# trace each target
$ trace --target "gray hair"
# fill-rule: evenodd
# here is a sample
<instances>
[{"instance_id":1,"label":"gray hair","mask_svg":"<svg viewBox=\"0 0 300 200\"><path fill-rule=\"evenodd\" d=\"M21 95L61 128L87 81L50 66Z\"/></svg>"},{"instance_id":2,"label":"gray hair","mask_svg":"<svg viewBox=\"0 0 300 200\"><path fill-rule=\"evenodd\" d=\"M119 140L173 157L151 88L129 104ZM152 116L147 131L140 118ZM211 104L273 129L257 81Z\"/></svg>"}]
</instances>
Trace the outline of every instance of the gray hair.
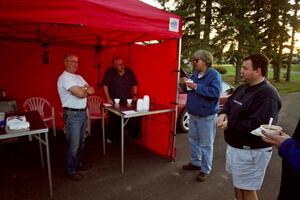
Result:
<instances>
[{"instance_id":1,"label":"gray hair","mask_svg":"<svg viewBox=\"0 0 300 200\"><path fill-rule=\"evenodd\" d=\"M193 58L194 59L199 59L206 63L209 67L213 62L213 57L211 53L207 51L203 50L198 50L198 51L194 53Z\"/></svg>"},{"instance_id":2,"label":"gray hair","mask_svg":"<svg viewBox=\"0 0 300 200\"><path fill-rule=\"evenodd\" d=\"M66 60L71 57L79 57L73 54L67 53L64 55L64 60Z\"/></svg>"}]
</instances>

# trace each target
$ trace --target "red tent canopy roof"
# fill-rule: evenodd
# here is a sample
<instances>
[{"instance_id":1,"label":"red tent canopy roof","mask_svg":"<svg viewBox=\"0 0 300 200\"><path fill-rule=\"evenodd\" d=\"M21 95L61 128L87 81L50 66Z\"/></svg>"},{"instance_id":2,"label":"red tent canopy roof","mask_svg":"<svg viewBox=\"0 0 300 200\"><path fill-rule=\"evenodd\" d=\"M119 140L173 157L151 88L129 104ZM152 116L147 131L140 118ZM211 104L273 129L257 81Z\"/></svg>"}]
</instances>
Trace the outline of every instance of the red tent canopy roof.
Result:
<instances>
[{"instance_id":1,"label":"red tent canopy roof","mask_svg":"<svg viewBox=\"0 0 300 200\"><path fill-rule=\"evenodd\" d=\"M106 45L111 45L123 43L130 43L140 41L168 39L181 37L181 17L156 8L136 0L45 0L41 1L33 0L4 0L0 2L0 39L12 39L47 42L74 42L82 44L93 45L97 44Z\"/></svg>"}]
</instances>

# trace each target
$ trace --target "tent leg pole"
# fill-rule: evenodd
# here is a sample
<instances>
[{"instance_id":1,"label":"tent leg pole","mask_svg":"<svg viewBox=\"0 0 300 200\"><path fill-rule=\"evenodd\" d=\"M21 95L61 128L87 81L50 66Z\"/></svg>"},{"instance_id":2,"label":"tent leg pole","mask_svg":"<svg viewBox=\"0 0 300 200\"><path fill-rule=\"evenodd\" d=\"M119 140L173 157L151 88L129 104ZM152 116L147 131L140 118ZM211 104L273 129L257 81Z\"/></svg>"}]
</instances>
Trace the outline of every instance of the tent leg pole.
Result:
<instances>
[{"instance_id":1,"label":"tent leg pole","mask_svg":"<svg viewBox=\"0 0 300 200\"><path fill-rule=\"evenodd\" d=\"M181 58L181 54L182 42L182 38L179 38L178 41L178 62L177 71L178 69L177 77L176 94L176 103L175 108L174 125L174 131L172 149L172 153L171 158L174 162L175 160L175 155L176 139L176 135L177 129L176 131L177 123L178 111L178 107L179 89L180 74Z\"/></svg>"},{"instance_id":2,"label":"tent leg pole","mask_svg":"<svg viewBox=\"0 0 300 200\"><path fill-rule=\"evenodd\" d=\"M121 117L121 173L124 173L124 119L125 118Z\"/></svg>"}]
</instances>

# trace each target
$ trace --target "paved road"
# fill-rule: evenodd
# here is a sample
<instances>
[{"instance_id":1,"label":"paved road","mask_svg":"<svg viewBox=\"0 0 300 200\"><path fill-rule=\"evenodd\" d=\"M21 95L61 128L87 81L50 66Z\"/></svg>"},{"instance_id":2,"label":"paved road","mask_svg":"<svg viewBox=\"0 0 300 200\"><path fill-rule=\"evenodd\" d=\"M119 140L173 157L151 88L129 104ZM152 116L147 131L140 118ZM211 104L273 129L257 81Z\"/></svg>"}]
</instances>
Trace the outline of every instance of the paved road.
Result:
<instances>
[{"instance_id":1,"label":"paved road","mask_svg":"<svg viewBox=\"0 0 300 200\"><path fill-rule=\"evenodd\" d=\"M96 134L89 138L87 142L87 155L89 162L93 164L92 168L81 182L76 182L70 181L64 177L64 160L65 142L62 135L51 139L51 150L53 171L54 187L54 200L91 200L95 199L108 200L200 200L233 200L233 192L230 177L224 170L225 156L225 150L226 146L223 140L222 132L218 131L215 144L214 164L212 174L206 182L202 183L198 183L194 179L196 172L186 172L181 170L182 165L189 161L189 148L186 134L179 134L176 139L177 143L177 158L176 162L169 162L147 151L142 149L129 141L126 142L126 154L125 165L126 171L123 175L119 173L119 148L111 148L109 154L105 157L99 154L99 142L100 138ZM40 170L39 156L37 150L37 143L34 142L29 144L0 146L0 155L1 159L0 172L0 200L29 199L48 199L48 191L46 173ZM281 169L281 161L275 150L272 159L269 165L262 189L259 193L260 199L265 200L275 200L279 189ZM300 97L300 93L283 95L283 106L280 116L279 123L286 131L291 133L295 127L299 117L300 106L299 101Z\"/></svg>"}]
</instances>

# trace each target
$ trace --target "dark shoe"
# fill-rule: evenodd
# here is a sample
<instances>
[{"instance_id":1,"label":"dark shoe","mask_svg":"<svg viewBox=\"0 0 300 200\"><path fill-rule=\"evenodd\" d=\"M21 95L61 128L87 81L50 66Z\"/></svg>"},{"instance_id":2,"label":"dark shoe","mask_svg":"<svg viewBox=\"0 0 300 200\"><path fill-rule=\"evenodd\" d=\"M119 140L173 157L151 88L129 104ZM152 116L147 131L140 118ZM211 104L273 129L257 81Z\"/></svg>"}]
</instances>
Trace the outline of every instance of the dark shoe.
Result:
<instances>
[{"instance_id":1,"label":"dark shoe","mask_svg":"<svg viewBox=\"0 0 300 200\"><path fill-rule=\"evenodd\" d=\"M88 172L90 168L87 164L83 164L81 163L78 168L77 170L84 173L84 172Z\"/></svg>"},{"instance_id":2,"label":"dark shoe","mask_svg":"<svg viewBox=\"0 0 300 200\"><path fill-rule=\"evenodd\" d=\"M74 173L70 175L68 175L68 178L74 181L78 181L82 180L83 176L83 175L77 172Z\"/></svg>"},{"instance_id":3,"label":"dark shoe","mask_svg":"<svg viewBox=\"0 0 300 200\"><path fill-rule=\"evenodd\" d=\"M185 170L200 170L201 168L201 167L193 165L192 163L188 163L188 164L182 166L182 169Z\"/></svg>"},{"instance_id":4,"label":"dark shoe","mask_svg":"<svg viewBox=\"0 0 300 200\"><path fill-rule=\"evenodd\" d=\"M204 182L206 179L208 175L209 174L206 174L202 172L201 172L197 175L196 180L200 182Z\"/></svg>"}]
</instances>

